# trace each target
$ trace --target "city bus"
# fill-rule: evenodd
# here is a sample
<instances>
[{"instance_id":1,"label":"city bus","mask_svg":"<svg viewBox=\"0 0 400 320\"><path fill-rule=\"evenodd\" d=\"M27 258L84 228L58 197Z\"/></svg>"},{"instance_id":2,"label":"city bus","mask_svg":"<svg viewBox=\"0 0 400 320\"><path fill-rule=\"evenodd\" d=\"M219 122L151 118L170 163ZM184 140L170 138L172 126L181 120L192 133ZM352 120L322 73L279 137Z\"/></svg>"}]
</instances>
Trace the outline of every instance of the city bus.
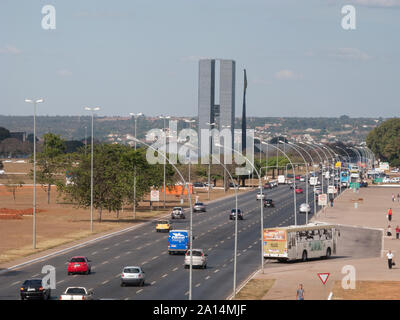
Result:
<instances>
[{"instance_id":1,"label":"city bus","mask_svg":"<svg viewBox=\"0 0 400 320\"><path fill-rule=\"evenodd\" d=\"M337 240L340 235L339 231L335 225L323 223L309 223L311 224L294 226L271 228L264 228L264 259L274 259L282 262L296 260L306 261L310 258L329 258L332 254L336 254L337 246Z\"/></svg>"}]
</instances>

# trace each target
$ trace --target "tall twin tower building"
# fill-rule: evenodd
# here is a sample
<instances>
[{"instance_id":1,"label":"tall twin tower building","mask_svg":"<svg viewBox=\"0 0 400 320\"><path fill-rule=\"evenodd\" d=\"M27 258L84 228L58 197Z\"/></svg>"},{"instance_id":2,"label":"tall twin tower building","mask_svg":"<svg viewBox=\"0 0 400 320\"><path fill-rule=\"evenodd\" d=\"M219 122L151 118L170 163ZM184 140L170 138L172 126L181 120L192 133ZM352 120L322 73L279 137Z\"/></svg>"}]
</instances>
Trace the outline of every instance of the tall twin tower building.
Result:
<instances>
[{"instance_id":1,"label":"tall twin tower building","mask_svg":"<svg viewBox=\"0 0 400 320\"><path fill-rule=\"evenodd\" d=\"M203 129L209 129L216 128L220 130L225 129L231 130L232 136L232 147L233 147L235 112L235 61L231 60L217 59L203 59L199 61L198 108L199 133Z\"/></svg>"}]
</instances>

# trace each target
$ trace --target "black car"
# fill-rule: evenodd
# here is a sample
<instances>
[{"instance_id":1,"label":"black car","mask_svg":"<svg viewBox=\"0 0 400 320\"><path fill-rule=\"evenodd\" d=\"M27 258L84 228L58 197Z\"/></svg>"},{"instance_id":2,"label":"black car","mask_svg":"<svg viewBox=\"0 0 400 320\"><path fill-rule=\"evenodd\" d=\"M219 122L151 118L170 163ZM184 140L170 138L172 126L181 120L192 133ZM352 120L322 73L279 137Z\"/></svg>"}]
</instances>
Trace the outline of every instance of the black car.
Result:
<instances>
[{"instance_id":1,"label":"black car","mask_svg":"<svg viewBox=\"0 0 400 320\"><path fill-rule=\"evenodd\" d=\"M192 186L197 187L205 187L204 183L198 182L196 182L192 184L194 185Z\"/></svg>"},{"instance_id":2,"label":"black car","mask_svg":"<svg viewBox=\"0 0 400 320\"><path fill-rule=\"evenodd\" d=\"M265 199L264 202L264 207L275 207L274 203L272 199Z\"/></svg>"},{"instance_id":3,"label":"black car","mask_svg":"<svg viewBox=\"0 0 400 320\"><path fill-rule=\"evenodd\" d=\"M236 210L237 209L232 209L229 217L230 220L234 220L236 215ZM241 210L242 209L238 209L237 212L238 210L238 216L237 216L239 220L243 220L243 214Z\"/></svg>"},{"instance_id":4,"label":"black car","mask_svg":"<svg viewBox=\"0 0 400 320\"><path fill-rule=\"evenodd\" d=\"M360 187L368 187L368 182L361 182L360 185Z\"/></svg>"},{"instance_id":5,"label":"black car","mask_svg":"<svg viewBox=\"0 0 400 320\"><path fill-rule=\"evenodd\" d=\"M33 298L48 300L50 297L51 293L51 289L49 288L47 289L42 286L42 279L32 279L30 280L25 280L20 289L20 294L21 300L23 300Z\"/></svg>"}]
</instances>

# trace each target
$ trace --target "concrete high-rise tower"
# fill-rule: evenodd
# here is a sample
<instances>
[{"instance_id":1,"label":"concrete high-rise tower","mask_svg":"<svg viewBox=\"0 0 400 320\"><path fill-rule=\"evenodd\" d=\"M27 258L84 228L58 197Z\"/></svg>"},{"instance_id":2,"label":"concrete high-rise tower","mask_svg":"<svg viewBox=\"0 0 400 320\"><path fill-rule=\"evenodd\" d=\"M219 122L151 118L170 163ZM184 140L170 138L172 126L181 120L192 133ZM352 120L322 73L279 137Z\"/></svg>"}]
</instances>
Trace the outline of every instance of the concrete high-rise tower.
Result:
<instances>
[{"instance_id":1,"label":"concrete high-rise tower","mask_svg":"<svg viewBox=\"0 0 400 320\"><path fill-rule=\"evenodd\" d=\"M235 113L235 61L222 59L203 59L199 61L199 74L198 97L198 112L199 130L217 128L220 130L225 129L230 129L232 136L232 149L233 147ZM216 93L216 62L219 62L219 89ZM211 126L207 124L215 123L217 125Z\"/></svg>"}]
</instances>

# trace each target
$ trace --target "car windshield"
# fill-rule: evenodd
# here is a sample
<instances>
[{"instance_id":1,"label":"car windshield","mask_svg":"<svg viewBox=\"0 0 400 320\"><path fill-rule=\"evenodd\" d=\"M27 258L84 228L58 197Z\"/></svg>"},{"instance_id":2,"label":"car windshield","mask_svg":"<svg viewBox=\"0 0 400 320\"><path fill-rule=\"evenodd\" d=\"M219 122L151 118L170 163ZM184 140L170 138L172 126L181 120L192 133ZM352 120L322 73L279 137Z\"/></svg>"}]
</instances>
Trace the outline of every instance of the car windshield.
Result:
<instances>
[{"instance_id":1,"label":"car windshield","mask_svg":"<svg viewBox=\"0 0 400 320\"><path fill-rule=\"evenodd\" d=\"M161 224L167 224L170 222L166 221L159 221L156 223Z\"/></svg>"},{"instance_id":2,"label":"car windshield","mask_svg":"<svg viewBox=\"0 0 400 320\"><path fill-rule=\"evenodd\" d=\"M235 213L236 211L236 209L232 209L231 212L231 213ZM241 212L241 211L239 208L238 211L239 215Z\"/></svg>"},{"instance_id":3,"label":"car windshield","mask_svg":"<svg viewBox=\"0 0 400 320\"><path fill-rule=\"evenodd\" d=\"M176 211L180 211L183 209L180 207L174 207L173 210Z\"/></svg>"},{"instance_id":4,"label":"car windshield","mask_svg":"<svg viewBox=\"0 0 400 320\"><path fill-rule=\"evenodd\" d=\"M200 205L200 206L204 204L202 203L197 203L194 205Z\"/></svg>"},{"instance_id":5,"label":"car windshield","mask_svg":"<svg viewBox=\"0 0 400 320\"><path fill-rule=\"evenodd\" d=\"M124 271L124 273L140 273L140 269L138 268L125 268Z\"/></svg>"},{"instance_id":6,"label":"car windshield","mask_svg":"<svg viewBox=\"0 0 400 320\"><path fill-rule=\"evenodd\" d=\"M34 287L38 286L42 286L42 280L38 279L34 279L36 280L27 280L22 284L25 286L33 286L31 287L36 286Z\"/></svg>"},{"instance_id":7,"label":"car windshield","mask_svg":"<svg viewBox=\"0 0 400 320\"><path fill-rule=\"evenodd\" d=\"M201 256L202 254L202 252L200 251L193 250L192 256ZM188 250L187 253L187 255L191 256L190 255L190 250Z\"/></svg>"},{"instance_id":8,"label":"car windshield","mask_svg":"<svg viewBox=\"0 0 400 320\"><path fill-rule=\"evenodd\" d=\"M66 293L69 294L80 294L84 295L86 294L85 289L81 288L70 288L68 289L67 289Z\"/></svg>"},{"instance_id":9,"label":"car windshield","mask_svg":"<svg viewBox=\"0 0 400 320\"><path fill-rule=\"evenodd\" d=\"M86 258L72 258L70 262L74 263L75 262L86 262L85 259Z\"/></svg>"}]
</instances>

